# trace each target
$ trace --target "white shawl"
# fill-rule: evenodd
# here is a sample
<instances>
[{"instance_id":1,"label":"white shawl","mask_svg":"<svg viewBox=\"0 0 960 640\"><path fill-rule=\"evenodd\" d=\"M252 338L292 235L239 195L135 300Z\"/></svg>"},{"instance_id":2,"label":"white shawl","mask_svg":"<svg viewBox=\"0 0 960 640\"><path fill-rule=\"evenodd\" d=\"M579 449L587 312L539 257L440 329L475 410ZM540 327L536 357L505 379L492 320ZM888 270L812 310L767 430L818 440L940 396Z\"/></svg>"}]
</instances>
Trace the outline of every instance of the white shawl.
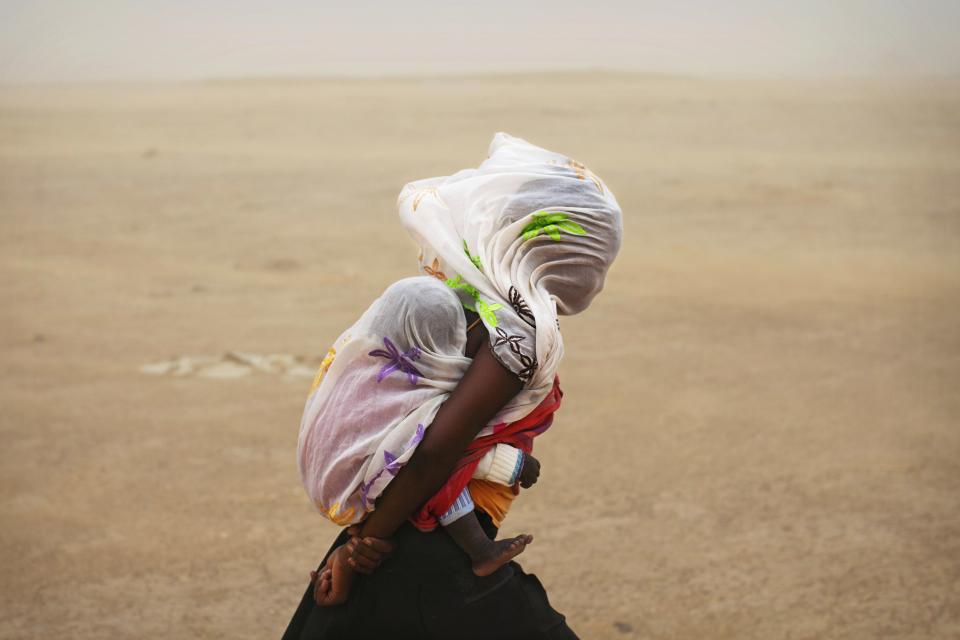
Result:
<instances>
[{"instance_id":1,"label":"white shawl","mask_svg":"<svg viewBox=\"0 0 960 640\"><path fill-rule=\"evenodd\" d=\"M460 304L478 312L488 330L493 354L525 383L522 390L477 436L494 434L499 426L525 417L542 401L552 386L563 350L557 313L578 313L600 290L607 269L618 251L621 237L621 212L615 199L603 182L578 162L500 132L491 141L489 157L478 168L461 171L451 176L414 181L403 188L397 202L402 222L421 247L420 266L427 277L406 278L390 286L355 323L339 337L320 367L301 420L298 454L302 482L318 510L340 525L361 521L392 478L409 459L442 403L460 380L472 360L465 357L466 325Z\"/></svg>"}]
</instances>

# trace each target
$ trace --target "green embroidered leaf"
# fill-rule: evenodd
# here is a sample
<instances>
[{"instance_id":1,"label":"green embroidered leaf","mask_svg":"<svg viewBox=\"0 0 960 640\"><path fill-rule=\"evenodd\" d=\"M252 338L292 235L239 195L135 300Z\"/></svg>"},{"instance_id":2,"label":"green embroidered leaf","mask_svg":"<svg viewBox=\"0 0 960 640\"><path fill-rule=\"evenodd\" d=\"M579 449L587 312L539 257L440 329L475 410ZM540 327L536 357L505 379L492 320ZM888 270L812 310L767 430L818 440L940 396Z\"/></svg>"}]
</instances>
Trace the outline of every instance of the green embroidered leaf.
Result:
<instances>
[{"instance_id":1,"label":"green embroidered leaf","mask_svg":"<svg viewBox=\"0 0 960 640\"><path fill-rule=\"evenodd\" d=\"M478 256L472 256L470 252L467 244L465 240L463 240L463 245L464 251L470 261L476 266L478 270L483 270L482 264Z\"/></svg>"},{"instance_id":2,"label":"green embroidered leaf","mask_svg":"<svg viewBox=\"0 0 960 640\"><path fill-rule=\"evenodd\" d=\"M445 284L455 290L464 290L473 300L478 300L480 293L475 287L462 280L462 276L458 275L454 277L448 278L445 282ZM464 307L471 311L475 311L474 308L465 303L462 303Z\"/></svg>"},{"instance_id":3,"label":"green embroidered leaf","mask_svg":"<svg viewBox=\"0 0 960 640\"><path fill-rule=\"evenodd\" d=\"M561 230L574 235L586 235L585 230L578 224L569 220L567 213L543 211L532 214L532 221L524 227L520 234L524 241L536 238L542 231L555 241L563 240Z\"/></svg>"},{"instance_id":4,"label":"green embroidered leaf","mask_svg":"<svg viewBox=\"0 0 960 640\"><path fill-rule=\"evenodd\" d=\"M586 235L586 231L578 224L568 220L557 223L557 226L563 230L571 234L578 235Z\"/></svg>"},{"instance_id":5,"label":"green embroidered leaf","mask_svg":"<svg viewBox=\"0 0 960 640\"><path fill-rule=\"evenodd\" d=\"M477 299L477 312L487 325L494 328L498 326L498 321L493 311L503 308L501 304L497 303L490 304L482 300Z\"/></svg>"}]
</instances>

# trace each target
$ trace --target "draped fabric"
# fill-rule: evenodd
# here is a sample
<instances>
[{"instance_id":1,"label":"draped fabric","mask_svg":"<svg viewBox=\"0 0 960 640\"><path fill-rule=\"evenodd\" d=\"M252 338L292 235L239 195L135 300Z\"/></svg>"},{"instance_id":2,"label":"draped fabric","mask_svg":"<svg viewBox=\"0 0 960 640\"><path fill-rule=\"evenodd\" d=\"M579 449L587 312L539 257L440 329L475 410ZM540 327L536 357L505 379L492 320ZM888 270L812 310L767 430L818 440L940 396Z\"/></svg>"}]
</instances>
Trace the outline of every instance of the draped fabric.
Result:
<instances>
[{"instance_id":1,"label":"draped fabric","mask_svg":"<svg viewBox=\"0 0 960 640\"><path fill-rule=\"evenodd\" d=\"M564 351L557 314L571 315L585 309L603 286L605 275L619 249L622 233L621 210L614 196L599 177L575 160L501 132L490 142L489 157L474 169L466 169L449 176L417 180L406 185L397 200L401 221L421 248L421 270L442 280L457 292L466 307L477 311L489 332L494 355L542 399L549 391Z\"/></svg>"},{"instance_id":2,"label":"draped fabric","mask_svg":"<svg viewBox=\"0 0 960 640\"><path fill-rule=\"evenodd\" d=\"M465 485L480 456L492 445L505 441L529 452L529 438L546 428L560 399L555 377L563 349L557 314L572 314L584 309L602 288L604 277L621 243L621 210L603 182L579 162L500 132L491 141L489 157L477 169L467 169L450 176L416 181L405 186L397 200L402 223L421 247L420 264L425 276L404 279L390 286L331 347L314 381L301 421L298 454L301 480L318 510L339 525L359 522L413 453L445 399L456 386L472 361L465 356L466 325L461 306L476 311L489 331L491 352L524 382L524 387L480 432L446 488ZM426 527L446 498L438 494L414 520ZM522 422L544 406L553 408Z\"/></svg>"},{"instance_id":3,"label":"draped fabric","mask_svg":"<svg viewBox=\"0 0 960 640\"><path fill-rule=\"evenodd\" d=\"M316 508L339 526L359 522L373 508L377 498L412 455L439 408L464 375L472 360L466 357L466 321L457 296L450 288L434 278L419 276L394 282L333 345L319 370L301 420L298 454L301 479ZM497 413L477 437L491 436L531 413L540 401L532 391L525 388Z\"/></svg>"}]
</instances>

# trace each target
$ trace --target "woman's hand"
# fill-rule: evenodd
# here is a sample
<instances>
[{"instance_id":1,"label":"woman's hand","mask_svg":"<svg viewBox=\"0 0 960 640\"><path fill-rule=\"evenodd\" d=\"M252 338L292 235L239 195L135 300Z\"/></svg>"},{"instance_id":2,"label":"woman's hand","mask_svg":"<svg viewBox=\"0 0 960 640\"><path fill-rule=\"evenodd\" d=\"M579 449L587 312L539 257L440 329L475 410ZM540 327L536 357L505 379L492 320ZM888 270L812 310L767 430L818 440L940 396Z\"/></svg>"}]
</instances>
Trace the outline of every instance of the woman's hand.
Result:
<instances>
[{"instance_id":1,"label":"woman's hand","mask_svg":"<svg viewBox=\"0 0 960 640\"><path fill-rule=\"evenodd\" d=\"M391 555L395 548L395 543L388 539L369 537L360 538L361 525L355 525L348 528L347 532L351 537L350 541L344 545L348 550L347 562L352 570L365 574L370 574L377 568L383 560Z\"/></svg>"},{"instance_id":2,"label":"woman's hand","mask_svg":"<svg viewBox=\"0 0 960 640\"><path fill-rule=\"evenodd\" d=\"M537 482L540 472L540 462L530 454L524 454L524 459L519 476L519 482L521 487L525 489L532 487Z\"/></svg>"}]
</instances>

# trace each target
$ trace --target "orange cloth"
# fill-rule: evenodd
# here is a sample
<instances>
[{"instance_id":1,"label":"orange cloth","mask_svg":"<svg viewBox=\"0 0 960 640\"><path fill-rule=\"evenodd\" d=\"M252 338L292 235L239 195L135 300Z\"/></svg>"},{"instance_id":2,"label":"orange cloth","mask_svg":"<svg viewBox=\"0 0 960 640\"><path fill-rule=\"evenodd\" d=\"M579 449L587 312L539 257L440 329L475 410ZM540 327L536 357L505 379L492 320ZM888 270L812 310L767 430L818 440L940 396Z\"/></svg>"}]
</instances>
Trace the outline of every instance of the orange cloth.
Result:
<instances>
[{"instance_id":1,"label":"orange cloth","mask_svg":"<svg viewBox=\"0 0 960 640\"><path fill-rule=\"evenodd\" d=\"M472 479L468 485L470 493L476 507L489 515L494 525L499 528L518 492L513 486L509 486L484 480Z\"/></svg>"}]
</instances>

